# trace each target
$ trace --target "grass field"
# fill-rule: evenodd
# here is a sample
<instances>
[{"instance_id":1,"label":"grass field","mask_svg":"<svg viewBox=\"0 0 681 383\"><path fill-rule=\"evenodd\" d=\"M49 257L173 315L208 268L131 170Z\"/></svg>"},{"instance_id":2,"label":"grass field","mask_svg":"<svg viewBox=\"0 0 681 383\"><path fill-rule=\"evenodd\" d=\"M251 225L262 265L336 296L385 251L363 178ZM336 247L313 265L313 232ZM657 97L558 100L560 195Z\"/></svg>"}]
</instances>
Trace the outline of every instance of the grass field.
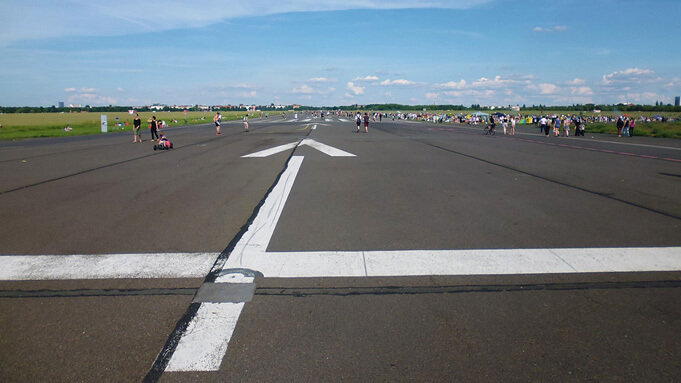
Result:
<instances>
[{"instance_id":1,"label":"grass field","mask_svg":"<svg viewBox=\"0 0 681 383\"><path fill-rule=\"evenodd\" d=\"M53 137L101 134L100 117L102 113L24 113L20 114L0 114L0 140L12 140L43 137ZM164 121L170 126L203 124L211 122L215 112L190 112L186 115L182 112L140 112L143 129L148 126L147 119L154 115L160 120ZM681 139L681 117L676 115L668 116L677 119L671 122L652 122L648 123L636 122L635 136L646 136ZM127 113L107 113L109 126L108 132L130 131L134 116ZM587 124L587 132L610 134L617 134L615 123L606 123L596 122ZM247 112L237 112L227 111L222 113L224 120L233 120L242 118ZM645 117L652 117L660 113L654 112L627 112L632 118ZM569 112L545 110L543 114L581 114L578 112ZM539 115L541 111L522 110L521 115ZM469 113L446 111L436 112L430 111L429 114L447 114ZM614 111L605 111L599 115L616 116L621 113ZM583 116L592 116L597 114L590 112L584 112ZM117 116L122 126L115 126ZM72 127L72 131L63 131L68 126ZM255 112L249 112L249 116L253 116ZM512 113L508 111L500 111L506 113Z\"/></svg>"},{"instance_id":2,"label":"grass field","mask_svg":"<svg viewBox=\"0 0 681 383\"><path fill-rule=\"evenodd\" d=\"M583 112L583 117L601 116L616 117L622 115L626 115L636 119L636 125L634 131L634 136L645 136L652 137L681 139L681 117L677 114L671 114L656 112L628 112L624 113L617 111L604 111L601 113ZM591 122L586 125L587 132L609 134L617 135L616 123L595 122ZM638 118L643 117L651 118L657 115L661 115L675 119L675 121L661 122L640 122ZM550 111L543 111L547 115L580 115L579 112ZM538 110L534 111L523 111L523 114L532 115L538 115L542 112Z\"/></svg>"},{"instance_id":3,"label":"grass field","mask_svg":"<svg viewBox=\"0 0 681 383\"><path fill-rule=\"evenodd\" d=\"M101 134L101 113L20 113L16 114L0 114L0 140L12 140L42 137L56 137ZM182 112L139 112L143 129L148 126L147 120L154 115L160 120L164 121L170 126L202 124L211 123L215 112L190 112L186 115ZM134 115L123 112L121 113L106 113L108 121L108 132L132 131ZM242 118L247 112L221 112L224 120L232 120ZM119 121L122 126L115 126L117 116ZM68 126L72 127L72 131L63 131Z\"/></svg>"}]
</instances>

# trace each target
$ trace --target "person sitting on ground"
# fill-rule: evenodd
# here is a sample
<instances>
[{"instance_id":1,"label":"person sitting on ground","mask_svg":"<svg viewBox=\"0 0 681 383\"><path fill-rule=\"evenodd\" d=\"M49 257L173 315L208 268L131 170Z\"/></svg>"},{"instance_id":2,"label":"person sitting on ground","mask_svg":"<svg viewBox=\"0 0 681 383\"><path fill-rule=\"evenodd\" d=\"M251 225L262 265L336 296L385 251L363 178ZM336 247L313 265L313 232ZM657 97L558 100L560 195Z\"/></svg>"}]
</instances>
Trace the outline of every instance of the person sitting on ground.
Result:
<instances>
[{"instance_id":1,"label":"person sitting on ground","mask_svg":"<svg viewBox=\"0 0 681 383\"><path fill-rule=\"evenodd\" d=\"M172 142L171 144L163 132L160 134L160 138L158 146L161 148L169 149L173 147Z\"/></svg>"}]
</instances>

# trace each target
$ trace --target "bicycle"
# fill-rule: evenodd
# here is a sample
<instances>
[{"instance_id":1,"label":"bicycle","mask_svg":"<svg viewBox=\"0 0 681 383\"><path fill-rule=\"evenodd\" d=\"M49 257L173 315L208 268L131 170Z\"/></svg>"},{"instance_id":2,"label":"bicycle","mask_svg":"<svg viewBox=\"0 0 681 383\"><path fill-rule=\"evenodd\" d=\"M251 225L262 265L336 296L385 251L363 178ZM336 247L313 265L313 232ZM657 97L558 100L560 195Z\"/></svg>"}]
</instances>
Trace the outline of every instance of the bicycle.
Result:
<instances>
[{"instance_id":1,"label":"bicycle","mask_svg":"<svg viewBox=\"0 0 681 383\"><path fill-rule=\"evenodd\" d=\"M494 136L496 131L495 126L489 125L487 125L484 129L483 133L485 134L483 135L490 135Z\"/></svg>"}]
</instances>

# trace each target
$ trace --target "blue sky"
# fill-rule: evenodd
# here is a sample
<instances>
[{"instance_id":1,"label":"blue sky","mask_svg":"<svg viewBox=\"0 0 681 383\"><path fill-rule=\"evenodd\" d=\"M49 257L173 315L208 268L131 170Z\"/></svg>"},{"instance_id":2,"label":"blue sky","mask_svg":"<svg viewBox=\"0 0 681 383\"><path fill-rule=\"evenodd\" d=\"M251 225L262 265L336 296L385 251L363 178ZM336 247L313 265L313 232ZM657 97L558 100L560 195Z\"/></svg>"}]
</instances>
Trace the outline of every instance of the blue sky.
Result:
<instances>
[{"instance_id":1,"label":"blue sky","mask_svg":"<svg viewBox=\"0 0 681 383\"><path fill-rule=\"evenodd\" d=\"M231 1L201 0L180 2L149 0L142 1L2 0L0 10L0 106L75 104L89 105L206 104L297 104L325 106L375 103L493 105L569 105L575 103L673 103L674 96L681 96L681 2L677 0L638 1L618 0L566 1L458 0L353 0Z\"/></svg>"}]
</instances>

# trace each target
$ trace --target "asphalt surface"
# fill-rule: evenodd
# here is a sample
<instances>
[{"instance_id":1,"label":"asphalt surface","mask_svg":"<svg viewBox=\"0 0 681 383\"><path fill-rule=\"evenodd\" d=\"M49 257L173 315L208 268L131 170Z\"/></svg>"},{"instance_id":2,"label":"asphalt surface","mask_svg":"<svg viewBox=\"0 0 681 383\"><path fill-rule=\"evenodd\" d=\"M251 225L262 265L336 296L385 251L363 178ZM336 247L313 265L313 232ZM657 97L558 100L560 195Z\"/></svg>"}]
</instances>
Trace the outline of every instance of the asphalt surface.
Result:
<instances>
[{"instance_id":1,"label":"asphalt surface","mask_svg":"<svg viewBox=\"0 0 681 383\"><path fill-rule=\"evenodd\" d=\"M133 144L130 132L66 139L44 139L0 143L0 255L138 254L209 252L229 256L230 246L241 235L293 155L305 158L266 251L330 251L656 247L681 247L681 142L637 137L621 138L587 133L586 137L557 138L540 135L537 128L520 126L515 136L483 136L481 127L386 120L370 124L369 133L356 133L354 123L333 117L325 121L304 117L298 122L279 118L251 119L248 134L238 122L224 124L220 137L211 125L167 129L175 150L153 151L151 142ZM162 351L187 313L204 278L0 281L0 382L99 382L146 381L177 382L383 381L540 382L675 382L681 374L681 272L635 272L628 273L342 278L257 278L254 298L245 304L219 372L164 372L157 369ZM263 158L240 158L250 153L303 140L307 137L357 155L353 157L331 157L309 146L300 146Z\"/></svg>"}]
</instances>

